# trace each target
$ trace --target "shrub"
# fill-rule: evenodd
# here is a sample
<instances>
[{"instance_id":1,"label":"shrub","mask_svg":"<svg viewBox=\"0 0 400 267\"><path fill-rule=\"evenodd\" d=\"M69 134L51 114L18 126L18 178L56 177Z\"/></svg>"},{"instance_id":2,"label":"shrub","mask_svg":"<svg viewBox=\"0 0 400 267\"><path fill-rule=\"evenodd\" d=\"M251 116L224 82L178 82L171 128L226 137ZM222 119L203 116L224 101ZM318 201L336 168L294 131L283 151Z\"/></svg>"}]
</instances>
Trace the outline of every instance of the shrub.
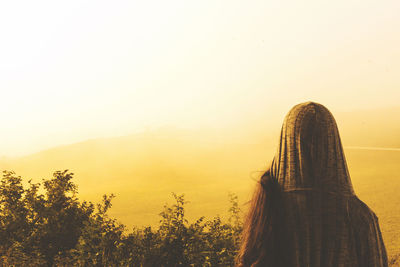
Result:
<instances>
[{"instance_id":1,"label":"shrub","mask_svg":"<svg viewBox=\"0 0 400 267\"><path fill-rule=\"evenodd\" d=\"M114 195L104 195L102 202L96 205L90 202L77 200L77 186L72 182L73 174L67 171L55 172L52 178L36 184L29 181L28 188L24 188L21 177L12 172L4 171L0 186L0 264L4 266L165 266L232 266L238 248L239 236L241 229L240 212L237 195L230 194L231 207L229 211L230 215L228 222L224 222L218 216L208 222L203 216L191 224L185 217L185 196L172 193L175 202L172 206L165 205L160 215L160 224L156 230L151 227L135 228L130 232L126 232L126 227L115 219L108 216Z\"/></svg>"}]
</instances>

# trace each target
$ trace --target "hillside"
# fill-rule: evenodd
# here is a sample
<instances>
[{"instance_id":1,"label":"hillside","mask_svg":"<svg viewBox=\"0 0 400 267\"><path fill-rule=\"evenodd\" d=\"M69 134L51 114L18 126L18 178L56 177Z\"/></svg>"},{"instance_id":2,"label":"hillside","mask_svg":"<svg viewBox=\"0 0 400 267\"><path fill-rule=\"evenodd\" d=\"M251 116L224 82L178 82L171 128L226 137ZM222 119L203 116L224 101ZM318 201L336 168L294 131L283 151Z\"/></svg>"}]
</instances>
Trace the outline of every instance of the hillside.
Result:
<instances>
[{"instance_id":1,"label":"hillside","mask_svg":"<svg viewBox=\"0 0 400 267\"><path fill-rule=\"evenodd\" d=\"M217 214L224 215L228 206L228 192L237 193L242 204L248 200L256 179L266 167L275 151L280 125L272 123L268 125L257 123L223 131L193 131L173 129L164 129L121 137L91 140L55 148L19 158L0 161L0 169L14 170L23 177L38 181L42 178L50 176L53 171L68 169L75 173L75 181L79 186L80 197L98 202L103 194L117 194L111 213L128 226L154 224L159 220L158 214L164 203L170 200L171 192L184 193L190 202L187 206L188 219L193 219L203 215L211 218ZM361 199L373 208L379 217L384 237L390 253L400 250L400 198L397 194L400 190L400 151L383 151L346 149L347 158L355 190ZM339 113L336 117L345 147L357 146L380 147L400 147L400 108L376 111Z\"/></svg>"},{"instance_id":2,"label":"hillside","mask_svg":"<svg viewBox=\"0 0 400 267\"><path fill-rule=\"evenodd\" d=\"M1 162L2 169L14 170L20 175L38 181L43 177L49 177L54 170L69 169L75 173L75 180L79 187L81 198L98 201L103 193L113 193L117 195L112 212L125 223L129 225L139 225L152 224L158 222L158 214L164 203L169 200L172 192L185 193L190 201L188 205L189 217L196 217L200 214L212 217L217 213L221 214L226 211L229 191L241 193L241 199L247 198L247 192L252 183L251 172L265 168L265 159L272 157L272 150L257 144L242 144L224 143L220 141L214 141L205 136L184 131L171 133L167 131L144 133L123 137L107 139L92 140L67 146L59 147L21 158Z\"/></svg>"}]
</instances>

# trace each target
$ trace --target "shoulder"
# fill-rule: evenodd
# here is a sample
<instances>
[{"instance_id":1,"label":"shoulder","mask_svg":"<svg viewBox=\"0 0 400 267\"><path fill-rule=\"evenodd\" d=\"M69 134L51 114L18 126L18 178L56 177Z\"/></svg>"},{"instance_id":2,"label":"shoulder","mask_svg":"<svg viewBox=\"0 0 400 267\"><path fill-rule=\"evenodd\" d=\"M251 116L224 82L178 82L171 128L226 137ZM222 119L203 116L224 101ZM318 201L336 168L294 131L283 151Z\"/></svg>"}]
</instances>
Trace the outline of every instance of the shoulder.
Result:
<instances>
[{"instance_id":1,"label":"shoulder","mask_svg":"<svg viewBox=\"0 0 400 267\"><path fill-rule=\"evenodd\" d=\"M353 207L358 209L361 212L366 215L373 216L371 217L377 218L377 217L374 211L365 203L356 196L355 196L351 198L351 203Z\"/></svg>"},{"instance_id":2,"label":"shoulder","mask_svg":"<svg viewBox=\"0 0 400 267\"><path fill-rule=\"evenodd\" d=\"M349 215L352 217L358 218L367 222L375 221L375 223L378 219L378 218L375 212L366 204L358 198L359 197L353 196L349 202Z\"/></svg>"},{"instance_id":3,"label":"shoulder","mask_svg":"<svg viewBox=\"0 0 400 267\"><path fill-rule=\"evenodd\" d=\"M353 225L357 230L359 232L364 232L366 235L366 232L375 232L378 225L378 218L375 212L366 204L357 197L355 196L349 201L348 214L351 221Z\"/></svg>"}]
</instances>

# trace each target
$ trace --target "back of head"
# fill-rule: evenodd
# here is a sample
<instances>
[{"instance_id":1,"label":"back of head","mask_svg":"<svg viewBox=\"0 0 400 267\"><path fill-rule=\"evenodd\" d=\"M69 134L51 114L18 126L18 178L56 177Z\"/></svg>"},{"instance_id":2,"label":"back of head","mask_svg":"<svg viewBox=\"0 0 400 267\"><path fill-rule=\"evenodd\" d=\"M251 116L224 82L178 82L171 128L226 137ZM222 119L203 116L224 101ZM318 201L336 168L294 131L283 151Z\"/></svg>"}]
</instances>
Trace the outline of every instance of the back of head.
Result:
<instances>
[{"instance_id":1,"label":"back of head","mask_svg":"<svg viewBox=\"0 0 400 267\"><path fill-rule=\"evenodd\" d=\"M294 191L317 191L348 195L354 195L336 123L331 113L322 105L311 102L295 105L285 117L281 132L279 146L270 168L261 178L260 182L257 186L251 202L242 235L242 245L238 257L238 266L288 266L287 261L291 259L285 254L292 245L287 238L288 231L285 220L286 212L282 201L283 193Z\"/></svg>"},{"instance_id":2,"label":"back of head","mask_svg":"<svg viewBox=\"0 0 400 267\"><path fill-rule=\"evenodd\" d=\"M237 267L253 266L296 266L387 266L387 257L376 217L372 211L354 195L339 134L335 120L327 108L317 103L307 102L293 107L286 116L282 128L279 146L270 168L261 178L255 190L243 229L241 246L237 259Z\"/></svg>"},{"instance_id":3,"label":"back of head","mask_svg":"<svg viewBox=\"0 0 400 267\"><path fill-rule=\"evenodd\" d=\"M350 195L354 194L337 126L334 118L327 108L320 104L312 102L306 102L294 106L285 117L281 132L279 145L271 166L271 175L278 180L282 191L305 190L317 190L340 194Z\"/></svg>"}]
</instances>

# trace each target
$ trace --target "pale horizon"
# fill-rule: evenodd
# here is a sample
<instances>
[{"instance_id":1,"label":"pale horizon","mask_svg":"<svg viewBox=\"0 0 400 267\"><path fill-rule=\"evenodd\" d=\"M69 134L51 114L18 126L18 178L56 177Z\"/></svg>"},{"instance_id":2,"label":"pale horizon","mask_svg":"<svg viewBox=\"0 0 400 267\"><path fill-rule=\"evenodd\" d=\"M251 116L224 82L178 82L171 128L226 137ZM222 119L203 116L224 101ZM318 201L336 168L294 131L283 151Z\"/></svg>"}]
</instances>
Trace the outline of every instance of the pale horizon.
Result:
<instances>
[{"instance_id":1,"label":"pale horizon","mask_svg":"<svg viewBox=\"0 0 400 267\"><path fill-rule=\"evenodd\" d=\"M377 109L399 106L400 92L400 54L397 49L400 45L400 2L347 1L323 2L319 1L270 3L258 1L243 5L238 1L203 1L199 2L177 1L115 2L111 4L105 1L70 1L63 3L50 1L1 2L0 17L2 40L0 47L0 122L2 126L0 134L0 157L11 157L29 154L53 147L98 138L128 135L148 128L155 129L166 125L180 128L199 129L234 127L237 123L256 121L269 113L274 115L279 122L293 104L311 100L324 104L334 113L354 110Z\"/></svg>"}]
</instances>

